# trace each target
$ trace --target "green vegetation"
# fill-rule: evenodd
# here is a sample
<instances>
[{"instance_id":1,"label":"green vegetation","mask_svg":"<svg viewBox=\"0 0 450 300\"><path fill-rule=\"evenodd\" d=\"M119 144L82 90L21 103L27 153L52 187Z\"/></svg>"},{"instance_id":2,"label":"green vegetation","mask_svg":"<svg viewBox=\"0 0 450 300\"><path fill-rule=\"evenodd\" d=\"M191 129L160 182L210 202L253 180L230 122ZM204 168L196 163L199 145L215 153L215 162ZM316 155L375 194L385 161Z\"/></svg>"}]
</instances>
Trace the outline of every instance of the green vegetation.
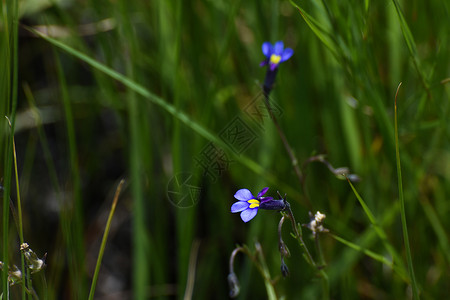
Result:
<instances>
[{"instance_id":1,"label":"green vegetation","mask_svg":"<svg viewBox=\"0 0 450 300\"><path fill-rule=\"evenodd\" d=\"M1 247L1 299L229 299L228 277L239 281L239 299L445 299L449 295L450 269L450 121L450 7L446 1L312 1L121 1L29 1L5 0L0 7L0 121ZM284 223L281 261L278 230L281 213L263 209L247 224L230 211L236 191L245 187L254 192L270 186L267 196L286 195L298 224L310 223L309 212L326 214L323 225L327 230L313 234L309 228ZM282 40L295 54L280 65L270 98L273 113L297 160L287 153L276 126L267 113L261 88L267 68L258 66L265 57L261 50L262 43ZM361 178L360 182L345 180L344 167ZM231 253L234 276L229 277Z\"/></svg>"}]
</instances>

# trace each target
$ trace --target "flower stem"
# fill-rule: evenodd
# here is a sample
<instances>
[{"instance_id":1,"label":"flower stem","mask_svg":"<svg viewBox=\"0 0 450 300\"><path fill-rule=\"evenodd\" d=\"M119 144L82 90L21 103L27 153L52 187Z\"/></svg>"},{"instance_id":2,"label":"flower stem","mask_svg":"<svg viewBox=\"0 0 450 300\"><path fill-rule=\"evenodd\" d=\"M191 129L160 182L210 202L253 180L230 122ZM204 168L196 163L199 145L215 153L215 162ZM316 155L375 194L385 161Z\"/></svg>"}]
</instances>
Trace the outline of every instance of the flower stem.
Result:
<instances>
[{"instance_id":1,"label":"flower stem","mask_svg":"<svg viewBox=\"0 0 450 300\"><path fill-rule=\"evenodd\" d=\"M329 299L329 282L328 277L324 269L323 269L326 265L325 258L324 260L323 252L321 247L319 238L319 234L318 233L314 235L316 249L319 256L320 265L318 267L319 272L321 279L322 277L323 293L323 299Z\"/></svg>"},{"instance_id":2,"label":"flower stem","mask_svg":"<svg viewBox=\"0 0 450 300\"><path fill-rule=\"evenodd\" d=\"M304 178L302 173L300 169L298 161L285 135L274 114L273 114L269 99L269 95L271 91L271 86L264 84L263 88L264 96L264 102L271 119L273 122L290 159L296 175L303 190L304 190ZM268 69L266 76L266 80L267 82L267 77L276 75L275 71L271 71ZM306 202L309 208L312 208L312 204L306 194L305 195Z\"/></svg>"},{"instance_id":3,"label":"flower stem","mask_svg":"<svg viewBox=\"0 0 450 300\"><path fill-rule=\"evenodd\" d=\"M322 249L320 243L319 239L319 235L318 233L314 235L315 245L317 253L318 253L320 266L318 267L323 268L326 264L324 258Z\"/></svg>"},{"instance_id":4,"label":"flower stem","mask_svg":"<svg viewBox=\"0 0 450 300\"><path fill-rule=\"evenodd\" d=\"M293 229L295 238L297 239L300 245L304 250L305 257L307 261L311 266L316 267L318 267L317 266L308 249L306 245L303 240L301 230L300 232L296 223L295 218L290 207L290 205L287 201L285 210L288 214L289 219L291 220L291 224Z\"/></svg>"}]
</instances>

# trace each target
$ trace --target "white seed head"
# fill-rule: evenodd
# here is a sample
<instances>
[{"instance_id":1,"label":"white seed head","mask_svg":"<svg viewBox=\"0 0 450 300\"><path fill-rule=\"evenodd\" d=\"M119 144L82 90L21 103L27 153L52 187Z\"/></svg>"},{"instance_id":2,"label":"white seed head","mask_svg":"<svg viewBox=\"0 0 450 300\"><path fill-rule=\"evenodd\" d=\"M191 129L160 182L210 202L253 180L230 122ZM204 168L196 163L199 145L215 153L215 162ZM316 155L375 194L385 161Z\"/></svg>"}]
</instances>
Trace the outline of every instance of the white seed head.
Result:
<instances>
[{"instance_id":1,"label":"white seed head","mask_svg":"<svg viewBox=\"0 0 450 300\"><path fill-rule=\"evenodd\" d=\"M326 215L321 213L318 210L315 215L315 221L319 223L323 222L323 221L326 217Z\"/></svg>"},{"instance_id":2,"label":"white seed head","mask_svg":"<svg viewBox=\"0 0 450 300\"><path fill-rule=\"evenodd\" d=\"M20 250L23 251L29 248L29 245L26 243L24 243L20 245Z\"/></svg>"}]
</instances>

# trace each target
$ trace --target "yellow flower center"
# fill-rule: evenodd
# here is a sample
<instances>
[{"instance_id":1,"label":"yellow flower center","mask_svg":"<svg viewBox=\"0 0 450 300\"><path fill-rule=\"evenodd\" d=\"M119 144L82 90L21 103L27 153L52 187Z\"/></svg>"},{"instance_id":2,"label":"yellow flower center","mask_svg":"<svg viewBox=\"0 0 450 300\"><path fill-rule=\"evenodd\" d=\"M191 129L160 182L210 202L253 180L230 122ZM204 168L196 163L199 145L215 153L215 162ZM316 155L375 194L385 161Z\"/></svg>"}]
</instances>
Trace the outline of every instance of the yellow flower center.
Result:
<instances>
[{"instance_id":1,"label":"yellow flower center","mask_svg":"<svg viewBox=\"0 0 450 300\"><path fill-rule=\"evenodd\" d=\"M249 208L255 208L261 206L259 205L260 203L259 201L255 199L252 199L247 201L250 205Z\"/></svg>"},{"instance_id":2,"label":"yellow flower center","mask_svg":"<svg viewBox=\"0 0 450 300\"><path fill-rule=\"evenodd\" d=\"M272 54L270 58L270 63L274 64L278 64L280 62L281 58L281 56L280 55Z\"/></svg>"}]
</instances>

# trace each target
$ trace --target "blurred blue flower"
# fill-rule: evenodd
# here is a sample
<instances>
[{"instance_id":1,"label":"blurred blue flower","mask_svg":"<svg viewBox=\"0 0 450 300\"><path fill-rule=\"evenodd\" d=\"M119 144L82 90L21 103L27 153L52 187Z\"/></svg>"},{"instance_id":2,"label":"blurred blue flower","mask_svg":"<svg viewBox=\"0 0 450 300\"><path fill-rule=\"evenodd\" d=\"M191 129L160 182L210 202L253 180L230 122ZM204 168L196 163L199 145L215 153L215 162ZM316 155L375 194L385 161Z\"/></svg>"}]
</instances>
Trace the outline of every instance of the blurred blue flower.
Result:
<instances>
[{"instance_id":1,"label":"blurred blue flower","mask_svg":"<svg viewBox=\"0 0 450 300\"><path fill-rule=\"evenodd\" d=\"M266 58L259 66L263 66L269 64L271 72L277 68L280 63L285 61L289 59L293 55L294 51L290 48L284 48L284 45L282 41L278 41L273 45L269 42L264 42L262 46L262 51Z\"/></svg>"},{"instance_id":2,"label":"blurred blue flower","mask_svg":"<svg viewBox=\"0 0 450 300\"><path fill-rule=\"evenodd\" d=\"M245 222L249 221L255 217L260 207L260 204L274 199L271 197L263 197L269 188L267 187L261 190L255 198L252 193L247 189L241 189L236 192L234 196L239 201L234 203L231 207L231 212L234 213L240 212L241 219Z\"/></svg>"}]
</instances>

